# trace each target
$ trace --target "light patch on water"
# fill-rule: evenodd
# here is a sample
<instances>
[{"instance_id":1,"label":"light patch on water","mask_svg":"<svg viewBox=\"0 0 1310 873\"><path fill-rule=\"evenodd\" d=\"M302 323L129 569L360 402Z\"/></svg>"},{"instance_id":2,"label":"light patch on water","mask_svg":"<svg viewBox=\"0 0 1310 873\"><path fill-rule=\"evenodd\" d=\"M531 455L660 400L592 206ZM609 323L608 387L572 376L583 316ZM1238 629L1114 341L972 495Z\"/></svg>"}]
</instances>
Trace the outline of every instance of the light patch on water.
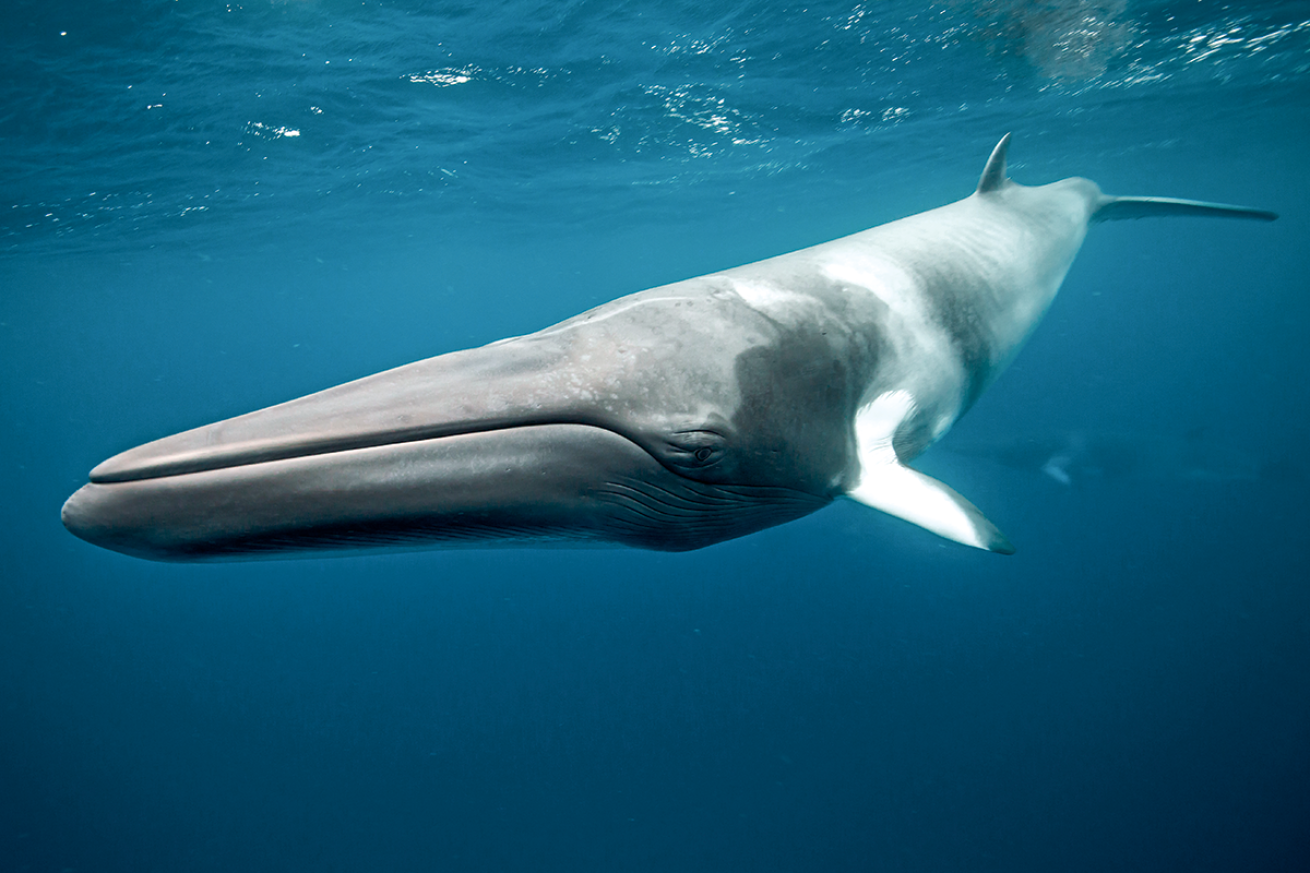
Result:
<instances>
[{"instance_id":1,"label":"light patch on water","mask_svg":"<svg viewBox=\"0 0 1310 873\"><path fill-rule=\"evenodd\" d=\"M302 132L298 129L290 128L283 126L275 126L267 125L261 122L249 122L246 128L248 132L257 136L262 136L272 138L292 138L299 137Z\"/></svg>"},{"instance_id":2,"label":"light patch on water","mask_svg":"<svg viewBox=\"0 0 1310 873\"><path fill-rule=\"evenodd\" d=\"M467 83L480 71L476 68L471 66L462 68L448 68L413 74L406 77L409 82L419 84L429 84L438 87L447 87Z\"/></svg>"},{"instance_id":3,"label":"light patch on water","mask_svg":"<svg viewBox=\"0 0 1310 873\"><path fill-rule=\"evenodd\" d=\"M1271 30L1263 29L1249 22L1235 21L1219 28L1198 30L1185 35L1180 47L1180 53L1185 63L1192 64L1207 61L1216 56L1252 55L1273 50L1290 41L1294 41L1298 36L1304 38L1310 36L1310 21L1302 21L1294 24L1279 26Z\"/></svg>"},{"instance_id":4,"label":"light patch on water","mask_svg":"<svg viewBox=\"0 0 1310 873\"><path fill-rule=\"evenodd\" d=\"M1238 65L1243 61L1258 59L1262 77L1269 81L1278 81L1310 72L1310 20L1282 23L1255 22L1247 18L1234 18L1170 35L1160 40L1156 51L1150 52L1145 42L1132 46L1137 56L1130 59L1122 72L1112 77L1103 77L1093 86L1099 88L1117 88L1155 85L1186 74L1192 76L1199 74L1226 81L1238 74Z\"/></svg>"}]
</instances>

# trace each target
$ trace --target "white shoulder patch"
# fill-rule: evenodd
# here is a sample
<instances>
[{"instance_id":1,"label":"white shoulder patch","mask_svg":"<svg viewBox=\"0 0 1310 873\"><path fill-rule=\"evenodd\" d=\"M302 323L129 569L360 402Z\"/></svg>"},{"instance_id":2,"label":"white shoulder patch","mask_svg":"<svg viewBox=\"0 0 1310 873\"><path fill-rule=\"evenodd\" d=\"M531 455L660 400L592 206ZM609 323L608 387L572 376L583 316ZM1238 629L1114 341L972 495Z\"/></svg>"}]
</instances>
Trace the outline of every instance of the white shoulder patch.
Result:
<instances>
[{"instance_id":1,"label":"white shoulder patch","mask_svg":"<svg viewBox=\"0 0 1310 873\"><path fill-rule=\"evenodd\" d=\"M903 519L961 544L1011 555L1015 550L1006 537L971 503L947 485L903 465L895 453L893 439L900 424L916 410L913 396L903 389L883 393L856 414L855 428L861 472L858 482L846 495L863 504Z\"/></svg>"},{"instance_id":2,"label":"white shoulder patch","mask_svg":"<svg viewBox=\"0 0 1310 873\"><path fill-rule=\"evenodd\" d=\"M738 294L746 304L760 311L768 311L795 304L800 297L794 292L770 283L733 277L728 277L732 290Z\"/></svg>"}]
</instances>

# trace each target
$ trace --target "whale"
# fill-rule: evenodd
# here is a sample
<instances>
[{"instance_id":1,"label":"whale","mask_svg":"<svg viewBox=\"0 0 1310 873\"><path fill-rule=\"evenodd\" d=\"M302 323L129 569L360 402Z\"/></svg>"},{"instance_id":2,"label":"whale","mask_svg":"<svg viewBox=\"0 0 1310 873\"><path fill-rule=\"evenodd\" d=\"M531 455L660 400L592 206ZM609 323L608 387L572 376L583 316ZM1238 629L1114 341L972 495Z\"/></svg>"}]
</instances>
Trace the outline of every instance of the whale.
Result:
<instances>
[{"instance_id":1,"label":"whale","mask_svg":"<svg viewBox=\"0 0 1310 873\"><path fill-rule=\"evenodd\" d=\"M1009 133L993 149L974 191L965 199L788 254L624 296L536 333L440 355L132 448L99 464L61 509L65 528L89 543L132 556L163 561L236 560L416 547L623 546L670 551L698 549L807 516L843 496L966 546L1009 555L1013 544L975 505L946 484L915 470L909 463L943 437L1005 369L1051 305L1091 224L1168 215L1272 221L1276 214L1254 208L1163 197L1111 196L1083 177L1026 187L1008 178Z\"/></svg>"},{"instance_id":2,"label":"whale","mask_svg":"<svg viewBox=\"0 0 1310 873\"><path fill-rule=\"evenodd\" d=\"M1307 476L1297 458L1291 455L1261 453L1211 434L1209 426L1200 425L1176 433L1081 429L1051 432L1021 433L999 440L958 441L953 433L935 451L973 461L977 459L1027 474L1035 474L1054 487L1075 489L1104 486L1188 486L1257 484L1267 486L1299 486Z\"/></svg>"}]
</instances>

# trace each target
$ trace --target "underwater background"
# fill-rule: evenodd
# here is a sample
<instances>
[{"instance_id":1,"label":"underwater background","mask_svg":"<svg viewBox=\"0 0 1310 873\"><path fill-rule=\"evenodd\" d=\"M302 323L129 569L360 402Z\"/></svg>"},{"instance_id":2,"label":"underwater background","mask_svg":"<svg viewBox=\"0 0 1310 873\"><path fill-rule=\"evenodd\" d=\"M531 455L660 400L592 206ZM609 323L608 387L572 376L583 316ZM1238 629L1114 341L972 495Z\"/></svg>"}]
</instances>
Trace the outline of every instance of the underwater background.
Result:
<instances>
[{"instance_id":1,"label":"underwater background","mask_svg":"<svg viewBox=\"0 0 1310 873\"><path fill-rule=\"evenodd\" d=\"M0 871L909 871L1304 870L1310 868L1310 529L1305 448L1310 432L1310 8L1304 3L1013 0L754 2L216 2L8 0L0 27ZM691 554L616 550L454 550L238 564L158 565L93 548L63 530L58 509L99 461L127 447L418 359L538 329L619 295L793 250L968 196L994 143L1010 130L1010 176L1027 185L1086 175L1111 193L1213 199L1281 212L1276 224L1165 219L1094 226L1052 311L1008 372L919 466L976 502L1019 547L1013 558L975 552L844 500L794 523Z\"/></svg>"}]
</instances>

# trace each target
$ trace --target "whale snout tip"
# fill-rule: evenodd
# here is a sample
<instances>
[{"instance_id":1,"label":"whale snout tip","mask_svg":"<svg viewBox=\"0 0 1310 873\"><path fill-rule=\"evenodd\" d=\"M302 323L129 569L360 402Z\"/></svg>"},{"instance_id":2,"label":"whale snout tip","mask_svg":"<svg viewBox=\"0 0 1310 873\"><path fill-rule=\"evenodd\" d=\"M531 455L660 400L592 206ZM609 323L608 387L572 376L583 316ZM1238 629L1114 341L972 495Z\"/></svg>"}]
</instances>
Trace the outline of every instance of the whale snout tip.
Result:
<instances>
[{"instance_id":1,"label":"whale snout tip","mask_svg":"<svg viewBox=\"0 0 1310 873\"><path fill-rule=\"evenodd\" d=\"M117 551L122 551L121 547L115 544L112 534L113 526L104 516L103 501L95 499L98 486L88 483L79 488L63 502L60 512L60 519L65 529L80 539L93 545Z\"/></svg>"},{"instance_id":2,"label":"whale snout tip","mask_svg":"<svg viewBox=\"0 0 1310 873\"><path fill-rule=\"evenodd\" d=\"M80 498L86 486L77 490L65 500L61 507L60 514L61 523L70 532L82 539L86 539L82 532L85 527L83 517L81 513L82 502Z\"/></svg>"}]
</instances>

